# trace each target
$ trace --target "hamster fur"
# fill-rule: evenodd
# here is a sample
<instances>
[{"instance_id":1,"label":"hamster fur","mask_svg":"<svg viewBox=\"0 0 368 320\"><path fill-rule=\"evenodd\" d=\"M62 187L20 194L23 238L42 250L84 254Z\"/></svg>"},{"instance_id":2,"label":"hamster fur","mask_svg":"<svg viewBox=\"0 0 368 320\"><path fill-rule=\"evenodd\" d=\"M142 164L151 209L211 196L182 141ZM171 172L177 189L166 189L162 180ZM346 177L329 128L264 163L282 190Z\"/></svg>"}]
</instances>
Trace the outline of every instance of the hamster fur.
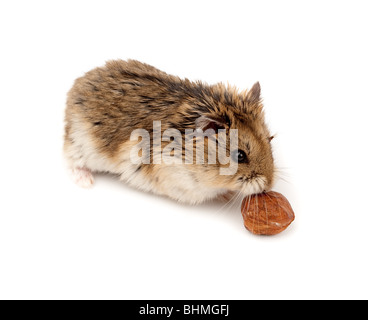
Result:
<instances>
[{"instance_id":1,"label":"hamster fur","mask_svg":"<svg viewBox=\"0 0 368 320\"><path fill-rule=\"evenodd\" d=\"M93 172L107 172L119 175L121 180L139 189L161 195L167 196L181 202L194 204L240 191L244 196L269 190L274 182L274 166L271 146L270 142L272 138L265 123L259 83L254 84L250 90L242 92L222 84L208 85L198 81L194 82L167 74L149 65L133 60L116 60L107 62L105 66L94 69L76 80L68 94L65 120L64 153L74 178L79 185L89 188L93 183ZM130 159L130 150L137 142L130 139L132 129L145 129L152 133L154 121L161 121L161 131L172 127L184 133L186 129L202 129L211 128L238 129L238 148L244 152L247 161L238 164L237 172L233 175L219 175L220 164L184 164L134 164Z\"/></svg>"}]
</instances>

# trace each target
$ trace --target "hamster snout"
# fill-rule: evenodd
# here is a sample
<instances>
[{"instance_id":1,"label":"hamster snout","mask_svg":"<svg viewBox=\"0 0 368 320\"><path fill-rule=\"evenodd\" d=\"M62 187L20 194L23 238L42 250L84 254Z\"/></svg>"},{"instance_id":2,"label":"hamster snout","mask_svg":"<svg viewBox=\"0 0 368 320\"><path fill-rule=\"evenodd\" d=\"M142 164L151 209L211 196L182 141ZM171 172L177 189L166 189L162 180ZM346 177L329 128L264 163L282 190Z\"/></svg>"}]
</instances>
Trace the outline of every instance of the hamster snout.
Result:
<instances>
[{"instance_id":1,"label":"hamster snout","mask_svg":"<svg viewBox=\"0 0 368 320\"><path fill-rule=\"evenodd\" d=\"M241 192L245 195L262 192L271 188L274 178L274 167L271 144L272 138L265 123L260 84L256 83L251 89L241 92L222 84L208 85L199 81L194 82L167 74L149 65L133 60L123 61L108 61L105 66L89 71L82 77L77 79L68 94L65 121L64 153L75 180L79 185L86 187L93 185L93 172L108 172L119 175L121 180L141 190L169 197L181 202L194 204L220 197L233 192Z\"/></svg>"}]
</instances>

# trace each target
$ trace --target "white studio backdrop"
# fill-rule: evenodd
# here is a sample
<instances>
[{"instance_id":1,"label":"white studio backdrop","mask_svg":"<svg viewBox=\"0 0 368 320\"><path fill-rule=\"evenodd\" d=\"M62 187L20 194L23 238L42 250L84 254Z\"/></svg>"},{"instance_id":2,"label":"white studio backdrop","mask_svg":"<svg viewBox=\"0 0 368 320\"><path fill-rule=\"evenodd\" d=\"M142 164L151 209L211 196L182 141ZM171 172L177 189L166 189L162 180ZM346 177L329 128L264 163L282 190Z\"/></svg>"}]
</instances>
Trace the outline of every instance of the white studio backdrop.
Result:
<instances>
[{"instance_id":1,"label":"white studio backdrop","mask_svg":"<svg viewBox=\"0 0 368 320\"><path fill-rule=\"evenodd\" d=\"M367 298L368 275L367 235L368 213L366 205L368 85L367 5L365 1L105 1L3 1L0 5L1 168L0 235L0 299L314 299ZM241 89L249 88L256 80L261 82L268 124L276 137L273 141L276 163L284 173L273 189L287 196L295 211L296 220L285 232L273 237L253 236L244 227L239 207L210 203L197 206L183 206L169 200L129 188L112 176L98 175L94 187L89 190L80 189L72 183L65 169L62 156L63 120L66 94L76 77L108 60L118 58L140 60L172 74L210 83L227 82Z\"/></svg>"}]
</instances>

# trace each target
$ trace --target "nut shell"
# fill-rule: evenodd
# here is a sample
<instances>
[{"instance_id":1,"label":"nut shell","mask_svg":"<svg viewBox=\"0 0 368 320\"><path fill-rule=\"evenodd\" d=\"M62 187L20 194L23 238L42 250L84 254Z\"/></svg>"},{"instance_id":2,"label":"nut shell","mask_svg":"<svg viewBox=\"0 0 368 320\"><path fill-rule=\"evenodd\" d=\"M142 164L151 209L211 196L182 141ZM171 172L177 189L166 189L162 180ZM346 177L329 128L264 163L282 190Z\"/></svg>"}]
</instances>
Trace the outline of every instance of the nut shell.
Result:
<instances>
[{"instance_id":1,"label":"nut shell","mask_svg":"<svg viewBox=\"0 0 368 320\"><path fill-rule=\"evenodd\" d=\"M282 194L272 191L269 192L255 195L244 198L241 207L245 227L254 234L265 235L272 235L280 233L288 227L294 219L295 217L293 210L289 202Z\"/></svg>"}]
</instances>

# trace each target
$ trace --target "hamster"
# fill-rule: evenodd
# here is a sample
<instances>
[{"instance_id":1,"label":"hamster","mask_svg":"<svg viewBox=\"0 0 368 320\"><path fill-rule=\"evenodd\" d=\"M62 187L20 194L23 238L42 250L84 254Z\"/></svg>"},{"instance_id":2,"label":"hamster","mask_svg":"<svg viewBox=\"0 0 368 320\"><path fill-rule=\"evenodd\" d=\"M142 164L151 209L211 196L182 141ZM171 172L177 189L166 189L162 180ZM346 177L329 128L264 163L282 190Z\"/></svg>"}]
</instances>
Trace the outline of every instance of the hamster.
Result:
<instances>
[{"instance_id":1,"label":"hamster","mask_svg":"<svg viewBox=\"0 0 368 320\"><path fill-rule=\"evenodd\" d=\"M265 122L260 84L256 82L251 89L240 92L235 88L222 84L208 85L199 81L194 82L170 75L147 64L132 60L116 60L107 62L105 66L94 69L77 79L68 94L65 119L64 154L76 183L84 187L90 187L94 183L93 172L106 172L119 175L121 180L138 189L169 197L183 203L196 204L209 200L223 197L227 198L234 193L240 193L244 196L269 190L274 182L274 163L271 145L272 137ZM221 128L225 134L228 142L230 129L237 129L237 148L231 156L232 161L237 161L238 165L235 174L220 174L220 169L227 166L217 161L213 163L153 163L137 163L131 160L132 149L138 141L130 138L134 129L147 129L151 142L155 123L159 122L161 133L172 127L182 134L191 128L195 132L212 129L214 133L210 138L218 139ZM151 160L153 146L148 146ZM205 158L209 151L208 146L205 150Z\"/></svg>"}]
</instances>

